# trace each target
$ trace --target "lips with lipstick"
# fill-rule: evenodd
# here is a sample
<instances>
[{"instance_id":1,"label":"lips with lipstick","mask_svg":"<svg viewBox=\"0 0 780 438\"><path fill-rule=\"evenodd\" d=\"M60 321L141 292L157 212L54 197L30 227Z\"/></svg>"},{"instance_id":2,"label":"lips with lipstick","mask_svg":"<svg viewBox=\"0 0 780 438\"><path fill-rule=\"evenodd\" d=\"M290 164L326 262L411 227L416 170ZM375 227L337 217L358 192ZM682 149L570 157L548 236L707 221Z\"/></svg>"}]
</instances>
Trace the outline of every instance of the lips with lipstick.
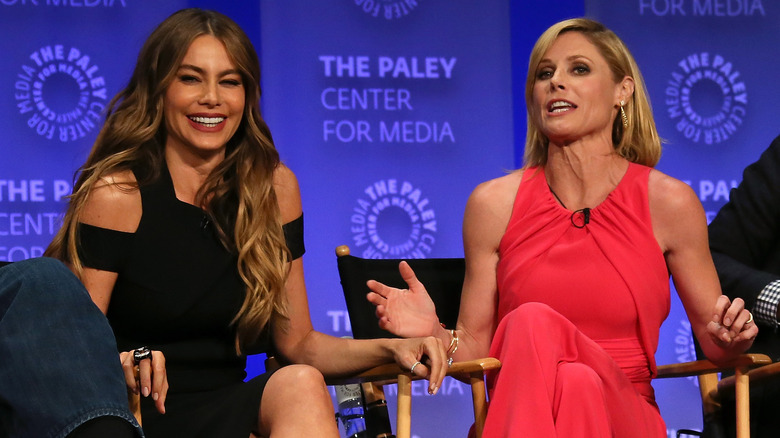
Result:
<instances>
[{"instance_id":1,"label":"lips with lipstick","mask_svg":"<svg viewBox=\"0 0 780 438\"><path fill-rule=\"evenodd\" d=\"M193 122L208 128L212 128L217 126L224 121L227 117L219 116L206 117L204 116L190 116L189 119Z\"/></svg>"},{"instance_id":2,"label":"lips with lipstick","mask_svg":"<svg viewBox=\"0 0 780 438\"><path fill-rule=\"evenodd\" d=\"M558 113L565 112L571 109L576 109L577 106L569 102L561 100L551 102L548 106L547 109L549 113Z\"/></svg>"}]
</instances>

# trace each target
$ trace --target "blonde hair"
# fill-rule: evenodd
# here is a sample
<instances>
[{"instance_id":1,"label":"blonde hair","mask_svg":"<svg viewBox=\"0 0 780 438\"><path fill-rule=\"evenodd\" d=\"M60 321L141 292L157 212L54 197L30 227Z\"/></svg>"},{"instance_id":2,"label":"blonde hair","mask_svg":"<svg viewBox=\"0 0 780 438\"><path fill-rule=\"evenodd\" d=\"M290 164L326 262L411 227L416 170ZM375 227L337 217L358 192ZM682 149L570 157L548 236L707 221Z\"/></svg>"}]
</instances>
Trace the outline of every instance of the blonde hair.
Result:
<instances>
[{"instance_id":1,"label":"blonde hair","mask_svg":"<svg viewBox=\"0 0 780 438\"><path fill-rule=\"evenodd\" d=\"M46 255L58 258L70 264L79 277L83 272L83 266L78 254L78 221L92 189L107 175L135 168L149 170L135 185L120 185L120 189L133 190L158 178L164 164L165 126L163 122L163 97L191 43L199 36L210 35L220 40L241 75L245 93L245 107L239 127L227 144L225 160L211 172L196 196L199 203L206 199L205 208L215 225L223 246L238 254L238 272L245 285L245 300L232 322L236 329L236 351L240 354L242 348L255 342L273 319L287 319L286 305L283 293L289 267L290 254L285 241L278 204L273 185L273 175L280 161L269 131L260 113L260 69L257 55L249 39L237 24L222 14L193 8L176 12L160 24L147 39L140 51L135 69L128 85L113 98L108 107L106 120L84 165L79 169L62 227L47 250Z\"/></svg>"},{"instance_id":2,"label":"blonde hair","mask_svg":"<svg viewBox=\"0 0 780 438\"><path fill-rule=\"evenodd\" d=\"M612 136L613 146L618 154L630 161L652 167L656 165L661 155L661 140L657 132L650 103L641 73L630 51L619 37L600 23L587 18L576 18L559 22L547 29L539 38L534 46L530 57L525 92L528 123L524 161L526 167L537 166L546 164L549 141L540 130L532 116L533 94L537 70L540 62L548 50L560 35L567 32L579 32L593 44L604 58L609 66L616 84L626 76L633 78L634 92L632 98L628 99L624 107L628 120L628 127L624 128L619 110L613 123Z\"/></svg>"}]
</instances>

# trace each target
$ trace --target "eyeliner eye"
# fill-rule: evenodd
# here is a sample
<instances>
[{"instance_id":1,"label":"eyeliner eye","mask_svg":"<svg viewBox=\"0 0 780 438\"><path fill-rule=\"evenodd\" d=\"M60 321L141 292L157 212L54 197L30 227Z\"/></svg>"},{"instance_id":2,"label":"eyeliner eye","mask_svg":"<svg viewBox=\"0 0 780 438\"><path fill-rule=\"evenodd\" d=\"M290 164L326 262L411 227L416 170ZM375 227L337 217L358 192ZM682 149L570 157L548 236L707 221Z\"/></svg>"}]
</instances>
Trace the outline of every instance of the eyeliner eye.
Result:
<instances>
[{"instance_id":1,"label":"eyeliner eye","mask_svg":"<svg viewBox=\"0 0 780 438\"><path fill-rule=\"evenodd\" d=\"M180 81L187 83L197 82L198 80L195 76L189 75L181 75L179 78Z\"/></svg>"},{"instance_id":2,"label":"eyeliner eye","mask_svg":"<svg viewBox=\"0 0 780 438\"><path fill-rule=\"evenodd\" d=\"M590 70L587 66L581 65L574 67L574 72L578 74L587 74Z\"/></svg>"},{"instance_id":3,"label":"eyeliner eye","mask_svg":"<svg viewBox=\"0 0 780 438\"><path fill-rule=\"evenodd\" d=\"M537 79L542 80L550 78L552 75L552 71L550 70L542 70L537 73Z\"/></svg>"}]
</instances>

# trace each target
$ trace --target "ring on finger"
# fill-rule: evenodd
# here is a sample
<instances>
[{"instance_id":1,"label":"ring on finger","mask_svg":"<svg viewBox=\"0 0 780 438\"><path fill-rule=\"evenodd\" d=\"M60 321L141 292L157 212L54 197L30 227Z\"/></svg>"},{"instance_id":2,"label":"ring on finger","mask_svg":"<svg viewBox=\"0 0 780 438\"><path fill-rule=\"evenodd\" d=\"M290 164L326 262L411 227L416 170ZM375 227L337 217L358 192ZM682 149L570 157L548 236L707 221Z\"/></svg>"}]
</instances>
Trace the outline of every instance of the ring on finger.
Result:
<instances>
[{"instance_id":1,"label":"ring on finger","mask_svg":"<svg viewBox=\"0 0 780 438\"><path fill-rule=\"evenodd\" d=\"M749 311L748 310L749 317L747 321L743 324L745 325L749 324L753 322L753 316L751 312Z\"/></svg>"},{"instance_id":2,"label":"ring on finger","mask_svg":"<svg viewBox=\"0 0 780 438\"><path fill-rule=\"evenodd\" d=\"M142 360L147 359L152 359L152 350L148 347L144 346L136 349L133 352L133 360L135 365L138 365Z\"/></svg>"},{"instance_id":3,"label":"ring on finger","mask_svg":"<svg viewBox=\"0 0 780 438\"><path fill-rule=\"evenodd\" d=\"M410 372L413 373L414 373L415 368L419 365L421 365L421 363L420 361L416 361L411 367Z\"/></svg>"}]
</instances>

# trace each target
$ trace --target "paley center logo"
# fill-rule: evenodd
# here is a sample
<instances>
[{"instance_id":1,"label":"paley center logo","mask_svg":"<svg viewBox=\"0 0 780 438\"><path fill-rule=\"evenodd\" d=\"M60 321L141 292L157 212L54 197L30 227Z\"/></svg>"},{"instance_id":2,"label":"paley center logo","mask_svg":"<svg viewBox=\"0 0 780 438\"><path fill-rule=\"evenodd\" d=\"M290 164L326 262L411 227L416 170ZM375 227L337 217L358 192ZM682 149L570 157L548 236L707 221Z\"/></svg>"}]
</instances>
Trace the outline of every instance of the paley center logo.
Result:
<instances>
[{"instance_id":1,"label":"paley center logo","mask_svg":"<svg viewBox=\"0 0 780 438\"><path fill-rule=\"evenodd\" d=\"M419 0L351 0L366 13L374 17L380 17L389 20L405 17L418 7Z\"/></svg>"},{"instance_id":2,"label":"paley center logo","mask_svg":"<svg viewBox=\"0 0 780 438\"><path fill-rule=\"evenodd\" d=\"M695 143L715 144L728 140L741 126L746 115L748 96L745 84L735 66L721 55L703 52L689 55L677 64L678 68L672 72L665 91L665 102L668 115L675 123L676 128L686 139Z\"/></svg>"},{"instance_id":3,"label":"paley center logo","mask_svg":"<svg viewBox=\"0 0 780 438\"><path fill-rule=\"evenodd\" d=\"M42 137L67 142L81 139L91 132L100 128L101 114L105 107L108 98L105 80L99 72L99 68L87 54L77 47L68 47L61 45L48 45L38 49L29 55L29 61L22 64L14 85L14 95L19 113L24 116L29 127Z\"/></svg>"},{"instance_id":4,"label":"paley center logo","mask_svg":"<svg viewBox=\"0 0 780 438\"><path fill-rule=\"evenodd\" d=\"M396 179L387 179L377 181L365 188L364 192L366 196L359 198L350 218L350 226L356 251L361 257L381 259L390 258L425 258L429 255L436 240L437 226L435 213L431 206L428 198L424 196L421 190L410 182Z\"/></svg>"}]
</instances>

